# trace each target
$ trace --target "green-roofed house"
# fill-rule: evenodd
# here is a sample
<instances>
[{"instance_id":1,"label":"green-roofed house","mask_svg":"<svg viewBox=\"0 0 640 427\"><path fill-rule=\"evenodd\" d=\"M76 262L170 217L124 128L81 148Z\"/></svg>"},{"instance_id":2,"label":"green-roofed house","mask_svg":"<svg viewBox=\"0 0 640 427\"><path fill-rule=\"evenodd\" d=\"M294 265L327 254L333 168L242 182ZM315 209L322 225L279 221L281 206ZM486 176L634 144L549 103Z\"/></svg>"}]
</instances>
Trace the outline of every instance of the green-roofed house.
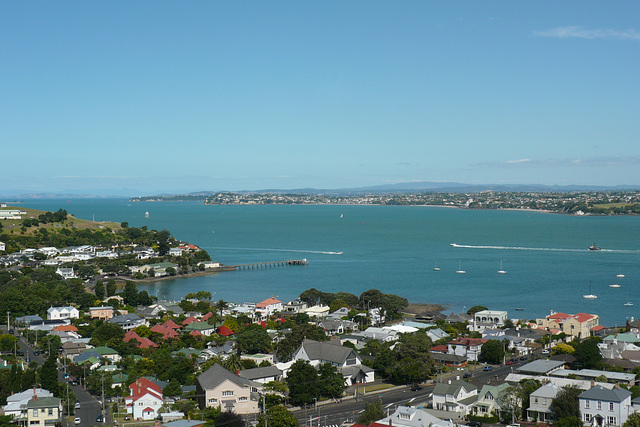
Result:
<instances>
[{"instance_id":1,"label":"green-roofed house","mask_svg":"<svg viewBox=\"0 0 640 427\"><path fill-rule=\"evenodd\" d=\"M199 357L202 351L202 350L195 349L189 348L182 348L182 349L175 351L171 352L172 356L176 357L181 354L185 356L187 358L191 358L192 356Z\"/></svg>"},{"instance_id":2,"label":"green-roofed house","mask_svg":"<svg viewBox=\"0 0 640 427\"><path fill-rule=\"evenodd\" d=\"M640 338L636 334L632 333L620 333L616 334L610 335L603 339L604 343L613 343L617 342L628 343L635 343L640 342Z\"/></svg>"},{"instance_id":3,"label":"green-roofed house","mask_svg":"<svg viewBox=\"0 0 640 427\"><path fill-rule=\"evenodd\" d=\"M39 397L41 398L30 399L26 405L27 415L27 426L54 426L61 422L62 406L62 402L60 398L52 397Z\"/></svg>"},{"instance_id":4,"label":"green-roofed house","mask_svg":"<svg viewBox=\"0 0 640 427\"><path fill-rule=\"evenodd\" d=\"M188 333L193 331L197 331L206 336L210 336L211 334L215 333L216 327L205 322L200 322L196 321L191 323L184 328L184 331Z\"/></svg>"},{"instance_id":5,"label":"green-roofed house","mask_svg":"<svg viewBox=\"0 0 640 427\"><path fill-rule=\"evenodd\" d=\"M116 363L121 360L121 357L117 351L111 348L103 346L101 346L93 349L92 350L98 353L101 357L106 358Z\"/></svg>"},{"instance_id":6,"label":"green-roofed house","mask_svg":"<svg viewBox=\"0 0 640 427\"><path fill-rule=\"evenodd\" d=\"M119 373L112 376L112 388L115 388L119 386L125 386L128 379L128 374Z\"/></svg>"},{"instance_id":7,"label":"green-roofed house","mask_svg":"<svg viewBox=\"0 0 640 427\"><path fill-rule=\"evenodd\" d=\"M478 395L477 401L473 405L471 409L472 414L480 416L490 415L494 412L499 413L501 409L497 401L498 397L503 391L509 387L510 384L504 383L496 386L484 385Z\"/></svg>"}]
</instances>

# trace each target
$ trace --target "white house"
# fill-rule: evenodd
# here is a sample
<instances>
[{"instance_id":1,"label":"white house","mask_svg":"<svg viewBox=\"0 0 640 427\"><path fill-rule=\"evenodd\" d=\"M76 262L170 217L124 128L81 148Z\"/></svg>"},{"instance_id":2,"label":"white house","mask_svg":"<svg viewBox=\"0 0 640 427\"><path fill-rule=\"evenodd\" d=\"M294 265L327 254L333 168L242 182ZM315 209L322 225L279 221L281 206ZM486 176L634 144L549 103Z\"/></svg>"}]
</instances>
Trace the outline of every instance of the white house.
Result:
<instances>
[{"instance_id":1,"label":"white house","mask_svg":"<svg viewBox=\"0 0 640 427\"><path fill-rule=\"evenodd\" d=\"M6 250L6 246L4 242L0 242L0 251L4 251Z\"/></svg>"},{"instance_id":2,"label":"white house","mask_svg":"<svg viewBox=\"0 0 640 427\"><path fill-rule=\"evenodd\" d=\"M458 417L465 415L469 412L472 405L476 402L478 393L477 387L469 383L462 381L449 381L446 383L437 383L432 394L433 408L437 410L444 411L456 412Z\"/></svg>"},{"instance_id":3,"label":"white house","mask_svg":"<svg viewBox=\"0 0 640 427\"><path fill-rule=\"evenodd\" d=\"M406 406L398 406L394 413L376 422L376 424L403 427L456 427L456 424L450 421L442 420L430 414L423 409Z\"/></svg>"},{"instance_id":4,"label":"white house","mask_svg":"<svg viewBox=\"0 0 640 427\"><path fill-rule=\"evenodd\" d=\"M158 411L163 403L163 397L161 388L146 378L140 378L130 385L131 394L124 399L127 407L127 411L134 419L151 420L155 419L158 415Z\"/></svg>"},{"instance_id":5,"label":"white house","mask_svg":"<svg viewBox=\"0 0 640 427\"><path fill-rule=\"evenodd\" d=\"M374 371L370 368L361 364L361 358L353 349L341 345L339 341L321 342L305 339L297 351L293 355L293 360L304 360L308 361L312 364L320 364L329 363L337 367L343 375L345 382L348 386L358 383L366 383L374 381Z\"/></svg>"},{"instance_id":6,"label":"white house","mask_svg":"<svg viewBox=\"0 0 640 427\"><path fill-rule=\"evenodd\" d=\"M474 314L474 316L468 327L469 331L482 331L488 328L499 328L504 326L508 313L505 311L483 310Z\"/></svg>"},{"instance_id":7,"label":"white house","mask_svg":"<svg viewBox=\"0 0 640 427\"><path fill-rule=\"evenodd\" d=\"M276 312L280 312L283 310L283 306L282 302L276 299L272 295L272 297L260 302L255 305L255 310L260 312L268 316Z\"/></svg>"},{"instance_id":8,"label":"white house","mask_svg":"<svg viewBox=\"0 0 640 427\"><path fill-rule=\"evenodd\" d=\"M47 311L47 320L72 319L79 318L79 310L74 307L70 306L64 307L50 307Z\"/></svg>"},{"instance_id":9,"label":"white house","mask_svg":"<svg viewBox=\"0 0 640 427\"><path fill-rule=\"evenodd\" d=\"M586 424L600 427L607 426L621 426L625 423L632 412L631 393L627 390L616 387L609 389L599 386L595 386L580 394L578 398L582 421Z\"/></svg>"},{"instance_id":10,"label":"white house","mask_svg":"<svg viewBox=\"0 0 640 427\"><path fill-rule=\"evenodd\" d=\"M61 268L59 267L56 271L56 273L64 278L65 280L68 279L76 278L77 276L73 269L74 268Z\"/></svg>"}]
</instances>

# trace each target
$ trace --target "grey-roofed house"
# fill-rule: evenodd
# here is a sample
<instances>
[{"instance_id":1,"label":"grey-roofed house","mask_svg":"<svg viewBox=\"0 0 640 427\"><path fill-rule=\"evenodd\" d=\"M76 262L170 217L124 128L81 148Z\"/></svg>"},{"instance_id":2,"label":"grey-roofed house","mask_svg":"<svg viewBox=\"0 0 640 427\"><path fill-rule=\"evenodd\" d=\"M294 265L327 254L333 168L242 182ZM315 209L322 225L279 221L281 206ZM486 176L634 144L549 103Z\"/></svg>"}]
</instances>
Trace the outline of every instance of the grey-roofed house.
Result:
<instances>
[{"instance_id":1,"label":"grey-roofed house","mask_svg":"<svg viewBox=\"0 0 640 427\"><path fill-rule=\"evenodd\" d=\"M374 376L373 371L362 365L360 356L351 348L342 346L339 341L320 342L311 340L304 340L300 347L293 355L293 360L305 360L317 364L329 363L339 368L342 373L347 385L352 385L356 383L366 383L374 380ZM347 368L358 368L356 369L345 369Z\"/></svg>"},{"instance_id":2,"label":"grey-roofed house","mask_svg":"<svg viewBox=\"0 0 640 427\"><path fill-rule=\"evenodd\" d=\"M136 328L143 325L147 326L146 320L134 313L130 313L126 314L120 315L112 317L108 321L109 323L116 324L126 331Z\"/></svg>"},{"instance_id":3,"label":"grey-roofed house","mask_svg":"<svg viewBox=\"0 0 640 427\"><path fill-rule=\"evenodd\" d=\"M516 369L518 373L537 375L547 375L555 371L560 370L564 366L564 362L560 361L542 359L538 359L522 366Z\"/></svg>"},{"instance_id":4,"label":"grey-roofed house","mask_svg":"<svg viewBox=\"0 0 640 427\"><path fill-rule=\"evenodd\" d=\"M564 378L571 376L575 376L581 379L594 380L602 375L607 378L608 382L612 383L623 384L631 386L635 385L635 374L618 372L587 369L576 370L564 369L553 371L551 375Z\"/></svg>"},{"instance_id":5,"label":"grey-roofed house","mask_svg":"<svg viewBox=\"0 0 640 427\"><path fill-rule=\"evenodd\" d=\"M328 336L335 335L340 335L344 334L346 330L357 330L357 324L353 322L349 321L342 320L336 319L329 319L327 318L317 323L317 326L321 327L325 332Z\"/></svg>"},{"instance_id":6,"label":"grey-roofed house","mask_svg":"<svg viewBox=\"0 0 640 427\"><path fill-rule=\"evenodd\" d=\"M432 393L433 404L433 408L440 411L456 412L458 417L468 414L472 405L477 401L478 388L472 384L462 381L450 381L445 383L437 383Z\"/></svg>"},{"instance_id":7,"label":"grey-roofed house","mask_svg":"<svg viewBox=\"0 0 640 427\"><path fill-rule=\"evenodd\" d=\"M196 388L200 409L204 409L210 407L218 407L225 411L230 410L239 414L249 414L258 412L258 406L257 383L233 374L219 364L215 364L197 378Z\"/></svg>"},{"instance_id":8,"label":"grey-roofed house","mask_svg":"<svg viewBox=\"0 0 640 427\"><path fill-rule=\"evenodd\" d=\"M552 412L551 405L553 400L557 395L561 388L553 384L546 384L530 394L529 401L530 405L527 409L527 417L529 421L550 423L554 421L553 410Z\"/></svg>"},{"instance_id":9,"label":"grey-roofed house","mask_svg":"<svg viewBox=\"0 0 640 427\"><path fill-rule=\"evenodd\" d=\"M605 426L621 426L626 422L632 410L631 401L631 393L627 390L616 387L610 390L600 386L595 386L577 396L578 398L582 421L586 424L600 427Z\"/></svg>"},{"instance_id":10,"label":"grey-roofed house","mask_svg":"<svg viewBox=\"0 0 640 427\"><path fill-rule=\"evenodd\" d=\"M435 328L426 331L427 336L434 342L439 340L443 338L448 338L450 335L441 329L439 328Z\"/></svg>"},{"instance_id":11,"label":"grey-roofed house","mask_svg":"<svg viewBox=\"0 0 640 427\"><path fill-rule=\"evenodd\" d=\"M376 422L376 424L403 427L456 427L455 423L448 421L442 420L430 414L423 409L406 406L398 406L394 413Z\"/></svg>"},{"instance_id":12,"label":"grey-roofed house","mask_svg":"<svg viewBox=\"0 0 640 427\"><path fill-rule=\"evenodd\" d=\"M260 367L242 370L239 372L239 376L246 379L262 383L266 383L272 381L281 381L283 372L275 366L271 365L266 367Z\"/></svg>"}]
</instances>

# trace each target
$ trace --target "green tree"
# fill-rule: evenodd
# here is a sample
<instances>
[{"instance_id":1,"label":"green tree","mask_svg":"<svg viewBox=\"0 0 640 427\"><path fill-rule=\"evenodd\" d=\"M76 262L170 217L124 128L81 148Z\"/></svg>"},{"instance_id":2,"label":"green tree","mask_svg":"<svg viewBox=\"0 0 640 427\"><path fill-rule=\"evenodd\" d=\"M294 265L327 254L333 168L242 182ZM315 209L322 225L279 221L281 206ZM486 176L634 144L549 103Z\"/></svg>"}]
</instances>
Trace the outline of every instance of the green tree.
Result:
<instances>
[{"instance_id":1,"label":"green tree","mask_svg":"<svg viewBox=\"0 0 640 427\"><path fill-rule=\"evenodd\" d=\"M558 421L564 418L575 417L580 418L580 413L578 396L582 391L574 387L563 387L552 401L553 416Z\"/></svg>"},{"instance_id":2,"label":"green tree","mask_svg":"<svg viewBox=\"0 0 640 427\"><path fill-rule=\"evenodd\" d=\"M484 306L480 305L478 305L471 307L467 312L467 314L472 316L479 311L488 310L488 308Z\"/></svg>"},{"instance_id":3,"label":"green tree","mask_svg":"<svg viewBox=\"0 0 640 427\"><path fill-rule=\"evenodd\" d=\"M176 378L172 378L169 383L163 390L163 394L167 396L180 396L182 393L182 388L179 381Z\"/></svg>"},{"instance_id":4,"label":"green tree","mask_svg":"<svg viewBox=\"0 0 640 427\"><path fill-rule=\"evenodd\" d=\"M102 281L100 280L99 279L94 287L94 291L96 296L99 300L103 300L105 296L105 287Z\"/></svg>"},{"instance_id":5,"label":"green tree","mask_svg":"<svg viewBox=\"0 0 640 427\"><path fill-rule=\"evenodd\" d=\"M521 389L519 384L510 386L505 389L497 396L496 401L505 415L505 420L510 424L514 423L520 417L521 397Z\"/></svg>"},{"instance_id":6,"label":"green tree","mask_svg":"<svg viewBox=\"0 0 640 427\"><path fill-rule=\"evenodd\" d=\"M52 353L41 367L40 370L40 383L42 388L48 390L58 397L60 394L60 384L58 380L58 372L56 362L56 356Z\"/></svg>"},{"instance_id":7,"label":"green tree","mask_svg":"<svg viewBox=\"0 0 640 427\"><path fill-rule=\"evenodd\" d=\"M276 405L271 407L267 411L267 423L269 426L288 427L295 427L300 426L295 416L285 407L281 405ZM264 416L265 415L261 414L258 419L257 427L264 427L265 423Z\"/></svg>"},{"instance_id":8,"label":"green tree","mask_svg":"<svg viewBox=\"0 0 640 427\"><path fill-rule=\"evenodd\" d=\"M261 353L266 353L270 351L271 339L266 330L262 328L262 326L256 324L252 324L239 332L236 337L236 343L237 349L244 353L250 354Z\"/></svg>"},{"instance_id":9,"label":"green tree","mask_svg":"<svg viewBox=\"0 0 640 427\"><path fill-rule=\"evenodd\" d=\"M234 427L244 427L247 425L241 415L235 413L229 410L219 414L215 420L215 426Z\"/></svg>"},{"instance_id":10,"label":"green tree","mask_svg":"<svg viewBox=\"0 0 640 427\"><path fill-rule=\"evenodd\" d=\"M291 368L286 380L289 391L290 403L295 406L312 403L316 399L320 397L317 378L317 373L314 367L310 365L308 361L304 360L298 360L292 364Z\"/></svg>"},{"instance_id":11,"label":"green tree","mask_svg":"<svg viewBox=\"0 0 640 427\"><path fill-rule=\"evenodd\" d=\"M630 415L629 416L627 420L623 425L623 427L640 427L640 413L635 412Z\"/></svg>"},{"instance_id":12,"label":"green tree","mask_svg":"<svg viewBox=\"0 0 640 427\"><path fill-rule=\"evenodd\" d=\"M560 419L553 423L554 427L582 427L585 425L584 424L579 416L570 416L572 417L567 417ZM626 423L624 426L626 427Z\"/></svg>"},{"instance_id":13,"label":"green tree","mask_svg":"<svg viewBox=\"0 0 640 427\"><path fill-rule=\"evenodd\" d=\"M505 354L503 344L498 340L491 339L482 345L480 355L480 361L485 362L492 364L497 364L501 363Z\"/></svg>"},{"instance_id":14,"label":"green tree","mask_svg":"<svg viewBox=\"0 0 640 427\"><path fill-rule=\"evenodd\" d=\"M602 356L598 347L599 340L590 338L582 342L578 345L574 354L577 363L579 363L582 368L589 369L599 369L601 364Z\"/></svg>"},{"instance_id":15,"label":"green tree","mask_svg":"<svg viewBox=\"0 0 640 427\"><path fill-rule=\"evenodd\" d=\"M342 397L345 389L346 388L343 375L338 371L337 367L330 364L330 363L326 363L320 366L318 374L319 374L319 384L321 396L336 399Z\"/></svg>"},{"instance_id":16,"label":"green tree","mask_svg":"<svg viewBox=\"0 0 640 427\"><path fill-rule=\"evenodd\" d=\"M116 283L114 279L109 279L107 282L106 288L106 292L107 296L114 296L116 293L117 287Z\"/></svg>"},{"instance_id":17,"label":"green tree","mask_svg":"<svg viewBox=\"0 0 640 427\"><path fill-rule=\"evenodd\" d=\"M363 412L358 416L356 420L358 424L367 425L372 423L385 417L385 414L383 409L381 400L377 400L373 402L369 402L365 403L365 407Z\"/></svg>"}]
</instances>

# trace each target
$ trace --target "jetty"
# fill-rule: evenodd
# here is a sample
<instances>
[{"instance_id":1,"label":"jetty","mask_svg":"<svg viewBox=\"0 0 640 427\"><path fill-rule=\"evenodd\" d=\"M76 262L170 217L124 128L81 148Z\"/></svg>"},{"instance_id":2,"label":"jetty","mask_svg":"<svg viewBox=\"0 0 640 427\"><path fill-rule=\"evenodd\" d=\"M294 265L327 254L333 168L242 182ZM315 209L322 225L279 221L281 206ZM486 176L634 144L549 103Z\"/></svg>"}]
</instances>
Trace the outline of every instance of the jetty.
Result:
<instances>
[{"instance_id":1,"label":"jetty","mask_svg":"<svg viewBox=\"0 0 640 427\"><path fill-rule=\"evenodd\" d=\"M226 268L238 270L266 268L286 266L303 265L307 265L308 263L307 259L302 259L300 260L289 260L283 261L263 262L243 264L231 265L225 266Z\"/></svg>"}]
</instances>

